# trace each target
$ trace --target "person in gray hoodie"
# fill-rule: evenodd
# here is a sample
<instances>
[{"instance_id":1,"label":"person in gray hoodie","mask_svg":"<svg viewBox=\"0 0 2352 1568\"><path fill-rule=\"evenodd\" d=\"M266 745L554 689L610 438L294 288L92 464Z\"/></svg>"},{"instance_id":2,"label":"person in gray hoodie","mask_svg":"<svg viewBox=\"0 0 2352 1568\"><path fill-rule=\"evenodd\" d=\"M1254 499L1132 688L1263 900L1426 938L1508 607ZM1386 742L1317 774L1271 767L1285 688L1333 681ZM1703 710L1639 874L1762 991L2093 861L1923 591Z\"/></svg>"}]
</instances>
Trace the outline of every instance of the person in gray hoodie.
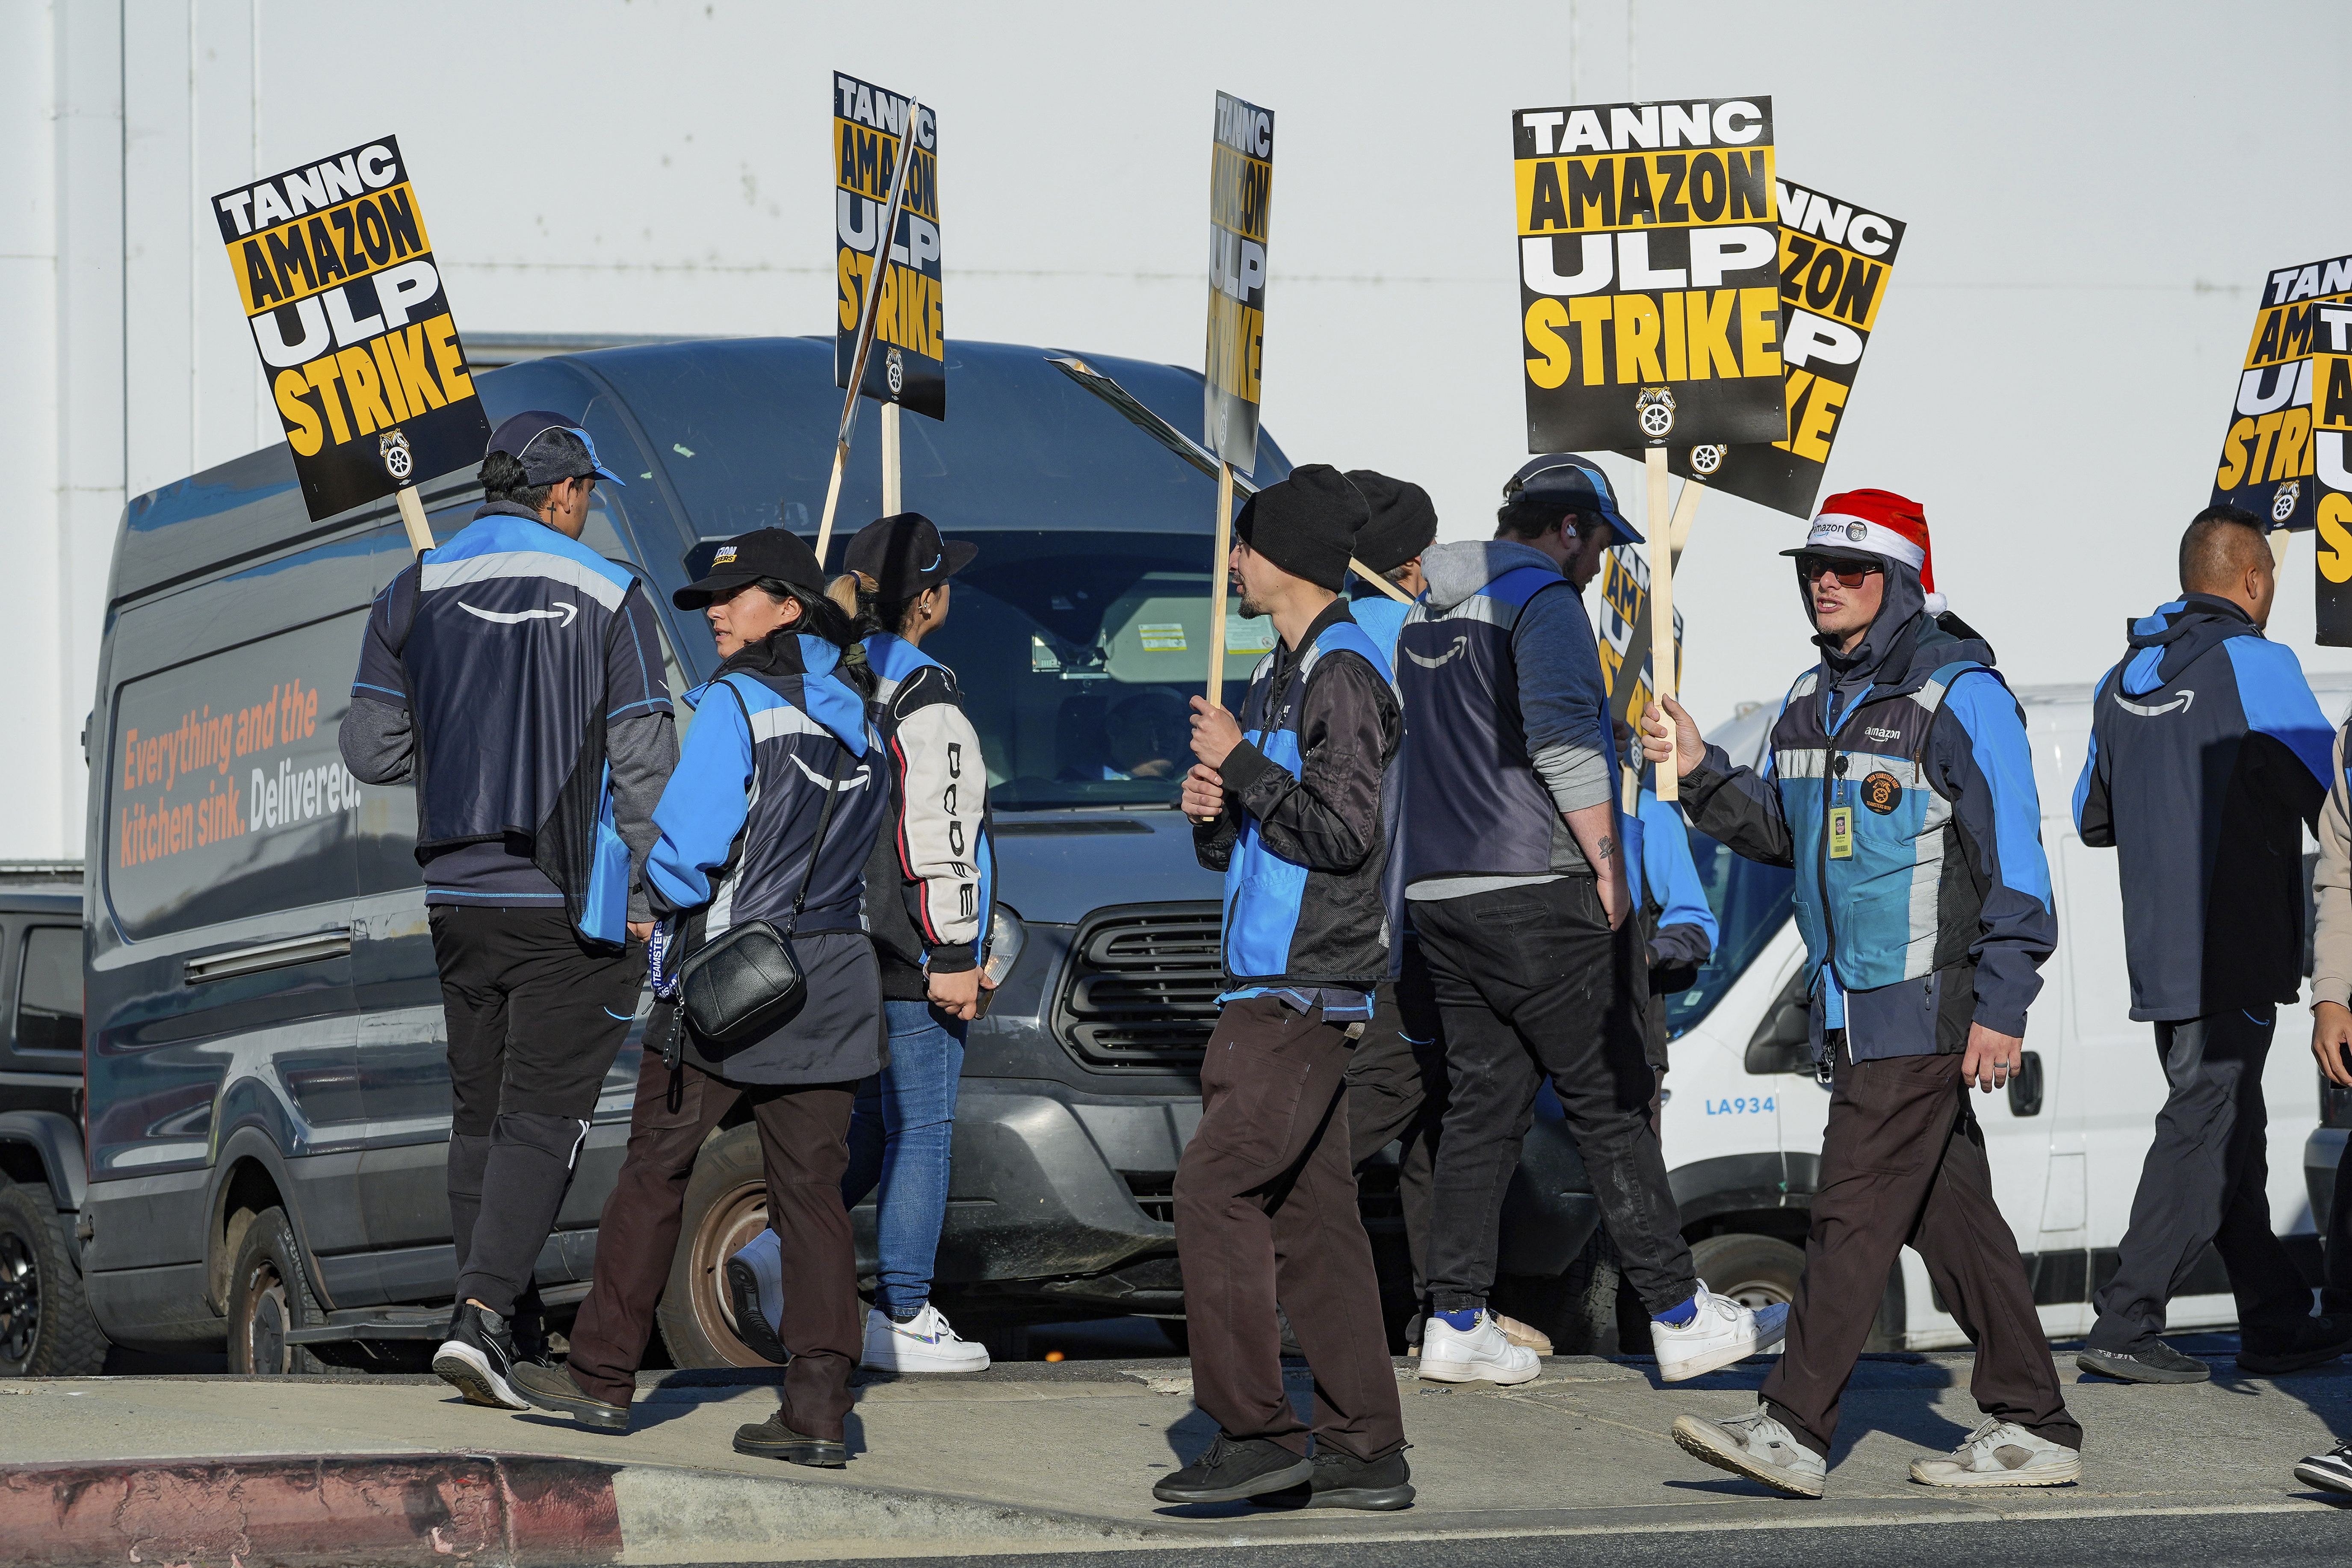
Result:
<instances>
[{"instance_id":1,"label":"person in gray hoodie","mask_svg":"<svg viewBox=\"0 0 2352 1568\"><path fill-rule=\"evenodd\" d=\"M1556 454L1529 461L1507 484L1494 541L1433 545L1422 557L1428 588L1400 630L1397 669L1407 719L1402 884L1443 1026L1451 1096L1438 1142L1426 1267L1431 1300L1419 1371L1428 1381L1524 1383L1540 1371L1535 1352L1510 1342L1486 1301L1495 1278L1500 1208L1543 1079L1549 1077L1592 1178L1602 1216L1647 1312L1663 1378L1680 1382L1768 1348L1782 1337L1785 1307L1752 1310L1710 1292L1696 1276L1647 1108L1654 1086L1644 1057L1647 970L1633 928L1615 802L1613 747L1594 633L1580 595L1612 542L1639 542L1600 467L1580 457Z\"/></svg>"}]
</instances>

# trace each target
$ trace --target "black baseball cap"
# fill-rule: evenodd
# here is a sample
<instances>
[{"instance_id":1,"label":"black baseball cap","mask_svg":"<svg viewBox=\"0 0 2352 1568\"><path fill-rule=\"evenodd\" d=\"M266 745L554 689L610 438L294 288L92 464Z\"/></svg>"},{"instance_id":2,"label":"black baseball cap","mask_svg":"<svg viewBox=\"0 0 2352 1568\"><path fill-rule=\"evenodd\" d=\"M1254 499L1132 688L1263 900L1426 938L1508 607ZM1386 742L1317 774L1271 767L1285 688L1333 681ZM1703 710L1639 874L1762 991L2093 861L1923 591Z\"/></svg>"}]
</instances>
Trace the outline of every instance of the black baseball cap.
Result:
<instances>
[{"instance_id":1,"label":"black baseball cap","mask_svg":"<svg viewBox=\"0 0 2352 1568\"><path fill-rule=\"evenodd\" d=\"M823 594L826 580L811 546L795 534L772 526L725 540L715 553L706 575L672 593L673 605L683 610L699 610L719 597L763 578L774 579L813 594Z\"/></svg>"},{"instance_id":2,"label":"black baseball cap","mask_svg":"<svg viewBox=\"0 0 2352 1568\"><path fill-rule=\"evenodd\" d=\"M968 542L942 540L933 521L919 512L903 512L874 521L859 531L847 543L845 563L848 569L875 581L878 597L886 603L908 599L942 583L974 560L979 547Z\"/></svg>"},{"instance_id":3,"label":"black baseball cap","mask_svg":"<svg viewBox=\"0 0 2352 1568\"><path fill-rule=\"evenodd\" d=\"M1503 491L1506 510L1524 502L1556 514L1571 510L1598 512L1610 525L1619 543L1644 544L1644 536L1625 520L1605 471L1594 461L1579 454L1546 454L1529 459L1507 481Z\"/></svg>"},{"instance_id":4,"label":"black baseball cap","mask_svg":"<svg viewBox=\"0 0 2352 1568\"><path fill-rule=\"evenodd\" d=\"M623 486L626 482L600 464L591 436L574 421L552 411L534 410L511 416L494 429L485 453L506 452L522 463L529 484L539 486L593 475Z\"/></svg>"}]
</instances>

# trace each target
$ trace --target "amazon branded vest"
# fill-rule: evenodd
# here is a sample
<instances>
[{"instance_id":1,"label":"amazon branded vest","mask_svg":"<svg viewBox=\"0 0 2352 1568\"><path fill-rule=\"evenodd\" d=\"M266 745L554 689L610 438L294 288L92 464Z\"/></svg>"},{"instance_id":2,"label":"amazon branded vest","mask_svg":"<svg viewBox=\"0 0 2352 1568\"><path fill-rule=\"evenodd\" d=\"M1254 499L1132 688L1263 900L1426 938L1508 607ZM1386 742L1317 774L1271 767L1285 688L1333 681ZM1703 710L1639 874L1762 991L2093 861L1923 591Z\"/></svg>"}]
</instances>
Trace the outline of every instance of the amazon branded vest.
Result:
<instances>
[{"instance_id":1,"label":"amazon branded vest","mask_svg":"<svg viewBox=\"0 0 2352 1568\"><path fill-rule=\"evenodd\" d=\"M388 590L392 623L407 626L398 644L414 716L419 861L443 849L515 836L530 845L532 862L564 893L574 925L593 941L625 942L631 856L614 824L605 746L608 658L614 637L628 635L621 606L636 580L621 567L537 521L496 513L477 521L398 574Z\"/></svg>"},{"instance_id":2,"label":"amazon branded vest","mask_svg":"<svg viewBox=\"0 0 2352 1568\"><path fill-rule=\"evenodd\" d=\"M806 711L797 696L803 675L771 677L739 669L688 695L698 710L718 713L710 705L740 703L750 736L751 766L746 819L729 861L715 882L696 945L756 920L788 921L813 850L818 857L796 930L801 932L863 930L864 863L889 809L889 792L878 738L869 731L863 756L848 757L839 737ZM814 839L826 788L839 796L821 847Z\"/></svg>"},{"instance_id":3,"label":"amazon branded vest","mask_svg":"<svg viewBox=\"0 0 2352 1568\"><path fill-rule=\"evenodd\" d=\"M1818 666L1798 679L1770 737L1774 774L1793 843L1795 910L1818 998L1822 964L1833 958L1837 980L1847 994L1848 1029L1855 1059L1935 1050L1938 1014L1950 1007L1965 1023L1973 963L1969 952L1977 937L1983 896L1948 800L1937 791L1924 764L1932 725L1953 679L1988 667L1971 660L1942 665L1915 691L1863 699L1833 723L1826 713ZM1852 854L1831 857L1831 813L1851 807ZM1905 982L1920 984L1874 1001L1860 995ZM1958 966L1966 973L1938 981L1938 973Z\"/></svg>"},{"instance_id":4,"label":"amazon branded vest","mask_svg":"<svg viewBox=\"0 0 2352 1568\"><path fill-rule=\"evenodd\" d=\"M1389 973L1389 920L1381 891L1389 850L1394 843L1397 805L1393 760L1384 773L1381 795L1381 844L1360 868L1346 873L1314 871L1276 853L1264 843L1256 819L1244 813L1242 831L1226 867L1223 900L1223 962L1233 985L1275 983L1370 991ZM1370 637L1349 619L1328 623L1303 653L1281 693L1271 690L1277 653L1267 654L1254 671L1241 717L1246 741L1296 777L1303 763L1298 727L1304 697L1322 658L1341 649L1365 658L1384 681L1394 682L1388 661Z\"/></svg>"},{"instance_id":5,"label":"amazon branded vest","mask_svg":"<svg viewBox=\"0 0 2352 1568\"><path fill-rule=\"evenodd\" d=\"M1397 641L1399 688L1412 723L1403 759L1408 827L1403 845L1405 886L1426 879L1470 876L1546 876L1555 874L1557 841L1568 832L1529 758L1519 702L1512 637L1523 607L1540 591L1575 591L1555 570L1531 565L1514 568L1442 613L1423 602L1408 614Z\"/></svg>"}]
</instances>

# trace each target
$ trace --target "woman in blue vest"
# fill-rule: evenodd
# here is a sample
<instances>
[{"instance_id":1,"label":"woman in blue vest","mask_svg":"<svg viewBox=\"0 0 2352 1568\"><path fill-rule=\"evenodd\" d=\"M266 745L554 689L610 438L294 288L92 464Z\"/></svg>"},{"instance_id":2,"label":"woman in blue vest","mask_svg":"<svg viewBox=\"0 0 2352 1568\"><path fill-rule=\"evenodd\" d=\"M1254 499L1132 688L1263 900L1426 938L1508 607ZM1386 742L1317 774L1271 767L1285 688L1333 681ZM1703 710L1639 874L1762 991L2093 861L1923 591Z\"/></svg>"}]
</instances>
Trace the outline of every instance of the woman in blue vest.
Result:
<instances>
[{"instance_id":1,"label":"woman in blue vest","mask_svg":"<svg viewBox=\"0 0 2352 1568\"><path fill-rule=\"evenodd\" d=\"M866 658L877 679L873 708L892 778L893 811L867 862L868 922L876 942L889 1037L889 1065L861 1087L851 1129L852 1159L843 1195L853 1205L877 1186L878 1280L864 1333L863 1363L880 1371L942 1373L982 1370L990 1364L985 1347L961 1340L930 1298L933 1268L947 1207L952 1129L969 1023L980 1011L993 881L985 761L953 673L919 647L949 616L951 575L975 558L975 545L942 541L929 519L911 511L876 521L851 539L835 592L852 591Z\"/></svg>"},{"instance_id":2,"label":"woman in blue vest","mask_svg":"<svg viewBox=\"0 0 2352 1568\"><path fill-rule=\"evenodd\" d=\"M594 1286L575 1326L566 1369L534 1367L517 1385L532 1403L606 1429L625 1429L635 1370L677 1243L685 1186L704 1138L739 1101L749 1100L762 1148L770 1219L793 1272L782 1294L779 1331L793 1351L776 1415L736 1432L735 1451L826 1468L844 1465L850 1379L859 1354L855 1248L840 1192L856 1088L884 1061L885 1036L875 954L862 926L864 862L888 809L886 767L865 709L871 677L842 658L855 641L847 618L824 594L824 575L807 544L772 528L728 541L707 576L673 595L681 608L706 610L723 659L717 679L682 697L698 713L653 819L661 834L647 860L647 882L667 938L667 973L727 931L764 920L787 937L807 988L800 1009L773 1031L729 1043L705 1037L680 1017L675 1062L650 1044L671 1022L648 1036L625 1164L601 1218Z\"/></svg>"}]
</instances>

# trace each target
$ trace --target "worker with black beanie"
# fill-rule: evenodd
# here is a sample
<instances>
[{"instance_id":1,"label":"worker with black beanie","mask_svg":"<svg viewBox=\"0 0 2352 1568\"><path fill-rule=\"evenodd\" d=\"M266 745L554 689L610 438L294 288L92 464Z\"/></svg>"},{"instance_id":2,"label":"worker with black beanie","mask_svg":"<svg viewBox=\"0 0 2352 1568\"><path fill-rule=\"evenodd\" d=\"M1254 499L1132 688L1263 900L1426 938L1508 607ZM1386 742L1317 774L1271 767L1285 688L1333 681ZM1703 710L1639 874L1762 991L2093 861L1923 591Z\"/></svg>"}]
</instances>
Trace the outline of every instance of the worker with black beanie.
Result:
<instances>
[{"instance_id":1,"label":"worker with black beanie","mask_svg":"<svg viewBox=\"0 0 2352 1568\"><path fill-rule=\"evenodd\" d=\"M1221 1014L1202 1066L1202 1117L1174 1176L1175 1228L1185 1288L1196 1402L1220 1426L1207 1451L1153 1487L1162 1502L1220 1502L1310 1485L1313 1506L1395 1510L1412 1502L1396 1380L1387 1354L1370 1248L1360 1217L1342 1097L1348 1060L1373 1014L1373 991L1390 967L1381 889L1394 821L1389 775L1403 731L1385 654L1354 622L1340 591L1367 509L1360 490L1334 468L1312 464L1257 494L1242 511L1227 567L1242 585L1242 615L1271 617L1278 641L1253 672L1239 722L1223 708L1193 699L1192 766L1182 785L1200 864L1226 876ZM1315 1374L1314 1447L1284 1388L1276 1308L1282 1308Z\"/></svg>"}]
</instances>

